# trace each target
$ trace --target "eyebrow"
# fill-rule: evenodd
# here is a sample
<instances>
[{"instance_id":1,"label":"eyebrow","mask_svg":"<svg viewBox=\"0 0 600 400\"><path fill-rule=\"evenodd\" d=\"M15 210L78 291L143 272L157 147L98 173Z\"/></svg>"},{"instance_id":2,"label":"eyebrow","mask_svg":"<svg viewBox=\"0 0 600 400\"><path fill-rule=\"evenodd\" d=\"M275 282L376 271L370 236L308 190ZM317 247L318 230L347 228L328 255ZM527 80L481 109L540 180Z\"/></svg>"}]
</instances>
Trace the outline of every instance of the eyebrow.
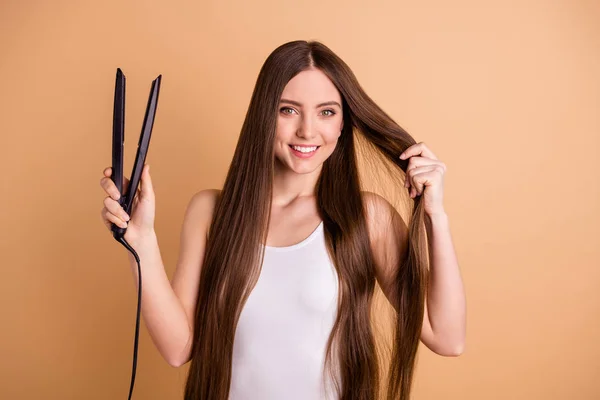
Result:
<instances>
[{"instance_id":1,"label":"eyebrow","mask_svg":"<svg viewBox=\"0 0 600 400\"><path fill-rule=\"evenodd\" d=\"M317 108L320 107L331 105L335 105L339 107L340 109L342 108L340 104L336 101L326 101L328 102L321 103L317 105ZM291 100L285 99L281 99L280 102L290 103L299 107L302 107L302 104L298 102Z\"/></svg>"}]
</instances>

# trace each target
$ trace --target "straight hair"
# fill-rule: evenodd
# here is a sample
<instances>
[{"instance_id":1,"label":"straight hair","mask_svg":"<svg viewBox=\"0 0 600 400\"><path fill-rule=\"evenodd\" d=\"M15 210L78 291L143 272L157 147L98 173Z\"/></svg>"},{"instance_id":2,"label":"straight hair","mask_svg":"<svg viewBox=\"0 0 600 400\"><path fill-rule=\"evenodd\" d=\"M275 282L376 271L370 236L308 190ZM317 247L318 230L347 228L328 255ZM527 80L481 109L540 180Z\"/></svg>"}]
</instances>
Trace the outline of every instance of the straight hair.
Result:
<instances>
[{"instance_id":1,"label":"straight hair","mask_svg":"<svg viewBox=\"0 0 600 400\"><path fill-rule=\"evenodd\" d=\"M303 70L318 68L333 82L342 97L344 125L334 151L324 163L315 190L318 211L323 222L326 246L338 274L339 284L337 315L327 344L325 364L329 366L340 400L374 400L383 392L386 399L409 400L413 375L423 320L428 275L424 229L424 213L420 195L414 198L408 228L408 245L405 257L399 260L394 279L394 289L398 295L398 311L394 312L392 324L392 348L385 381L379 364L375 336L371 324L373 297L376 283L375 268L369 240L357 159L356 136L365 141L376 153L390 164L396 177L404 179L408 160L399 160L399 155L416 141L375 103L365 92L346 63L325 45L316 41L292 41L279 46L268 57L260 70L230 167L216 205L208 234L198 291L190 365L185 390L185 400L227 400L231 381L233 344L237 323L243 306L259 277L264 256L259 245L266 242L270 217L274 171L274 145L279 104L282 92L289 81Z\"/></svg>"}]
</instances>

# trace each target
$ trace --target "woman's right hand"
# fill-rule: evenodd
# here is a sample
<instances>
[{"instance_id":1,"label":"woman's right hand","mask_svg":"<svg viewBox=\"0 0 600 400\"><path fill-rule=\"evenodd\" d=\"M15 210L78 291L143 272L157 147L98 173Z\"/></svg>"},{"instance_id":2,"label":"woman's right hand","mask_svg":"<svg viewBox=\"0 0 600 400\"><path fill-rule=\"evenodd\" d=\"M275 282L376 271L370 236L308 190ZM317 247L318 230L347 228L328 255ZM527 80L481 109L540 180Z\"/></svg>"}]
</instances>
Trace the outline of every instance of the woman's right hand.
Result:
<instances>
[{"instance_id":1,"label":"woman's right hand","mask_svg":"<svg viewBox=\"0 0 600 400\"><path fill-rule=\"evenodd\" d=\"M124 237L127 242L131 244L145 236L151 236L154 232L155 204L155 196L149 171L149 166L145 163L141 176L140 183L132 204L130 217L126 214L123 208L118 201L120 194L116 186L111 178L112 168L108 167L103 171L104 176L100 179L100 185L108 196L104 198L104 206L101 211L101 216L104 223L108 230L112 233L110 224L114 223L121 228L127 228ZM125 193L130 182L127 178L122 179Z\"/></svg>"}]
</instances>

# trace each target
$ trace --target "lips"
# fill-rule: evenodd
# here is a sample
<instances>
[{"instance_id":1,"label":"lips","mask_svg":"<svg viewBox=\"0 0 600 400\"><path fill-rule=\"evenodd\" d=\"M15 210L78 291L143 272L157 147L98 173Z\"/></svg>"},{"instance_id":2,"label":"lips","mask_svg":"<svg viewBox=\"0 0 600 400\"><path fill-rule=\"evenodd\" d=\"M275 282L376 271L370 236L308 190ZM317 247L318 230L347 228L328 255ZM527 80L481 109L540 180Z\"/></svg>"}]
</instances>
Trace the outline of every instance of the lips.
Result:
<instances>
[{"instance_id":1,"label":"lips","mask_svg":"<svg viewBox=\"0 0 600 400\"><path fill-rule=\"evenodd\" d=\"M317 147L314 151L308 152L303 153L303 152L295 150L292 146L294 145L289 145L290 148L292 152L292 154L299 158L309 158L311 157L319 150L320 146L305 146L308 147ZM304 146L299 146L302 147L306 147Z\"/></svg>"},{"instance_id":2,"label":"lips","mask_svg":"<svg viewBox=\"0 0 600 400\"><path fill-rule=\"evenodd\" d=\"M318 148L321 146L317 145L302 145L290 144L289 147L293 148L294 146L306 149L307 148L311 148L315 147Z\"/></svg>"}]
</instances>

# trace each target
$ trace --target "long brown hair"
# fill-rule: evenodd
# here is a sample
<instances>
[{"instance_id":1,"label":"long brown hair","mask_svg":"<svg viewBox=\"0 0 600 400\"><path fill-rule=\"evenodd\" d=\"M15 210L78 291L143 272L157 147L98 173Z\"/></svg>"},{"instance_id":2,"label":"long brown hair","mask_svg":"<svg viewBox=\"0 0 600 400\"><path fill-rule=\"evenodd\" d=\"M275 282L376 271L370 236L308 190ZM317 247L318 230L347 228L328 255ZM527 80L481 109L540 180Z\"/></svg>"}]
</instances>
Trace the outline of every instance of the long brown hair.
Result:
<instances>
[{"instance_id":1,"label":"long brown hair","mask_svg":"<svg viewBox=\"0 0 600 400\"><path fill-rule=\"evenodd\" d=\"M343 103L343 130L334 151L324 164L315 189L318 211L323 222L326 245L339 276L339 291L337 316L327 346L326 363L331 367L333 347L339 372L339 398L345 400L373 400L380 395L382 375L371 320L372 302L376 281L357 163L355 136L359 135L393 166L398 178L403 178L408 162L397 157L416 141L379 107L365 92L346 63L323 44L315 41L293 41L280 46L271 53L260 70L231 164L215 209L207 240L196 309L191 359L185 391L185 400L227 400L231 379L233 343L237 322L243 306L259 276L264 253L259 251L259 244L266 242L271 206L274 165L274 144L279 101L285 85L298 73L309 68L317 68L327 75L340 92ZM393 342L386 382L386 399L409 399L423 317L427 280L427 267L422 205L418 196L414 201L408 231L408 249L406 257L398 262L395 289L398 294L398 311L393 318Z\"/></svg>"}]
</instances>

